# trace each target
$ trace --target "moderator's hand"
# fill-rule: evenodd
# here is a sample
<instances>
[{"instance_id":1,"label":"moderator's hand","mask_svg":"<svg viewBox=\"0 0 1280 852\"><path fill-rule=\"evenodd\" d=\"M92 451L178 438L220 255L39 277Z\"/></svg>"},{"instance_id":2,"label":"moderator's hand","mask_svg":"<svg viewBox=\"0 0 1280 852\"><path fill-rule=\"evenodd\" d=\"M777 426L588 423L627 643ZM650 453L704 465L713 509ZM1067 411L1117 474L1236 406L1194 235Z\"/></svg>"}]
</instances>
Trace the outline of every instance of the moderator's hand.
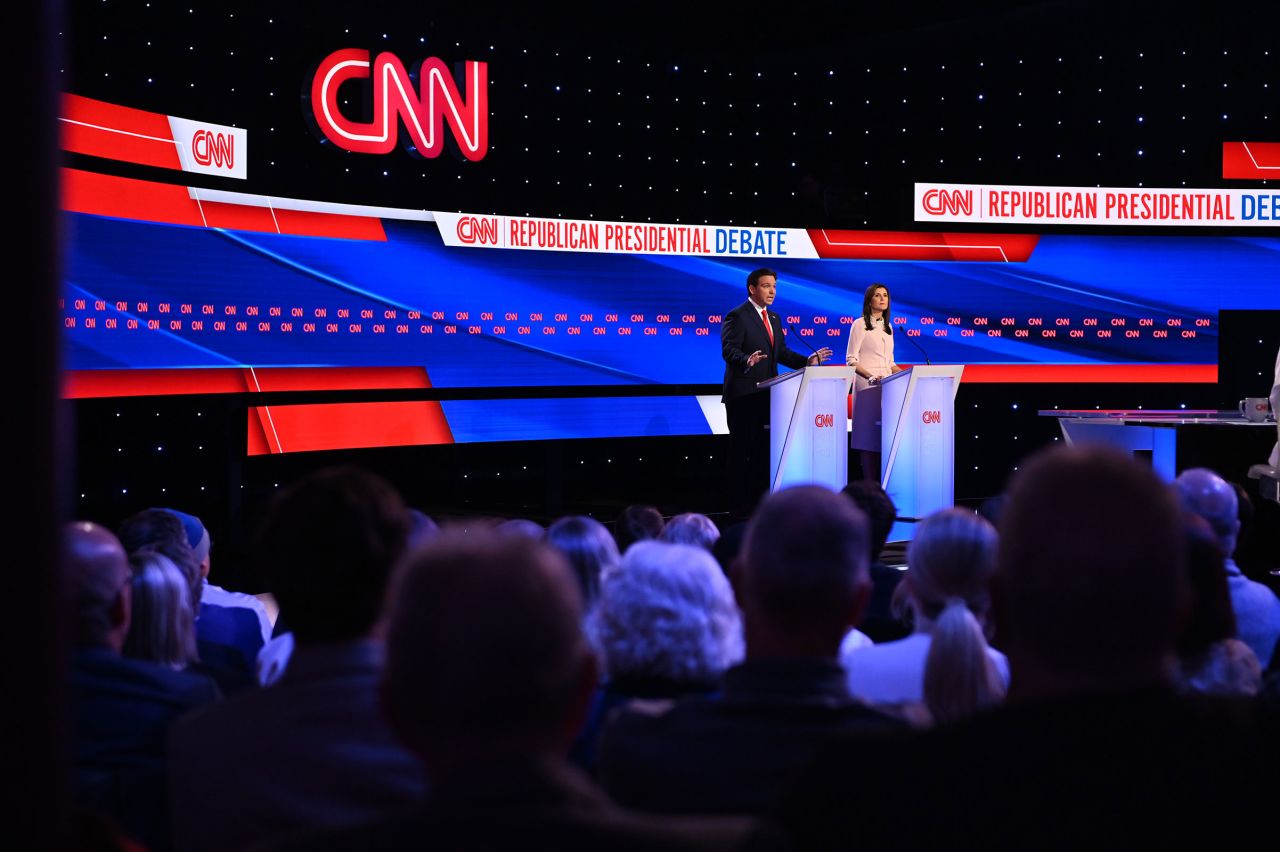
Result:
<instances>
[{"instance_id":1,"label":"moderator's hand","mask_svg":"<svg viewBox=\"0 0 1280 852\"><path fill-rule=\"evenodd\" d=\"M747 362L749 368L754 367L757 363L765 358L765 354L760 350L758 350L749 355Z\"/></svg>"}]
</instances>

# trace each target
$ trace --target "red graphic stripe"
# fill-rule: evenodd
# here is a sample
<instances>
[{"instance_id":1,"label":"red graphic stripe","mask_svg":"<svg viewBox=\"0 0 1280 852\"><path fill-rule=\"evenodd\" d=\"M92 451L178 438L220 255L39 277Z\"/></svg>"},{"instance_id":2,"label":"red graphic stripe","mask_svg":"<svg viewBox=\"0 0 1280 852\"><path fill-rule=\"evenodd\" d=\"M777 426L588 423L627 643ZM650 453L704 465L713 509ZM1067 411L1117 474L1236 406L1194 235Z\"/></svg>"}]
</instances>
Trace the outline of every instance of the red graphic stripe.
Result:
<instances>
[{"instance_id":1,"label":"red graphic stripe","mask_svg":"<svg viewBox=\"0 0 1280 852\"><path fill-rule=\"evenodd\" d=\"M1025 262L1031 255L1038 241L1038 235L1014 234L942 233L809 229L809 234L819 257L838 259Z\"/></svg>"},{"instance_id":2,"label":"red graphic stripe","mask_svg":"<svg viewBox=\"0 0 1280 852\"><path fill-rule=\"evenodd\" d=\"M62 169L62 208L73 212L182 225L204 225L199 206L189 196L186 187L105 175L72 169Z\"/></svg>"},{"instance_id":3,"label":"red graphic stripe","mask_svg":"<svg viewBox=\"0 0 1280 852\"><path fill-rule=\"evenodd\" d=\"M1135 365L1113 364L1048 365L1043 364L976 364L965 366L962 383L1217 383L1219 367L1215 364L1176 364L1172 365L1150 364Z\"/></svg>"},{"instance_id":4,"label":"red graphic stripe","mask_svg":"<svg viewBox=\"0 0 1280 852\"><path fill-rule=\"evenodd\" d=\"M407 402L351 403L252 407L248 419L248 455L256 455L327 450L454 443L453 437L439 402L413 401Z\"/></svg>"},{"instance_id":5,"label":"red graphic stripe","mask_svg":"<svg viewBox=\"0 0 1280 852\"><path fill-rule=\"evenodd\" d=\"M1224 179L1280 179L1280 143L1272 142L1223 142L1222 154L1223 158L1222 175Z\"/></svg>"},{"instance_id":6,"label":"red graphic stripe","mask_svg":"<svg viewBox=\"0 0 1280 852\"><path fill-rule=\"evenodd\" d=\"M375 241L386 241L386 236L381 221L377 218L315 212L285 210L191 199L188 187L106 175L74 169L62 169L62 207L67 211L160 223L295 235Z\"/></svg>"},{"instance_id":7,"label":"red graphic stripe","mask_svg":"<svg viewBox=\"0 0 1280 852\"><path fill-rule=\"evenodd\" d=\"M181 165L167 116L112 104L70 94L63 94L61 108L62 147L68 151L115 160L179 170Z\"/></svg>"},{"instance_id":8,"label":"red graphic stripe","mask_svg":"<svg viewBox=\"0 0 1280 852\"><path fill-rule=\"evenodd\" d=\"M67 371L63 376L63 398L74 399L133 396L153 396L195 394L214 394L281 391L318 391L408 389L423 389L432 387L426 370L422 367L278 368L250 369L232 367L228 368Z\"/></svg>"},{"instance_id":9,"label":"red graphic stripe","mask_svg":"<svg viewBox=\"0 0 1280 852\"><path fill-rule=\"evenodd\" d=\"M282 233L311 236L373 241L386 241L386 236L381 219L330 213L276 209L274 213Z\"/></svg>"}]
</instances>

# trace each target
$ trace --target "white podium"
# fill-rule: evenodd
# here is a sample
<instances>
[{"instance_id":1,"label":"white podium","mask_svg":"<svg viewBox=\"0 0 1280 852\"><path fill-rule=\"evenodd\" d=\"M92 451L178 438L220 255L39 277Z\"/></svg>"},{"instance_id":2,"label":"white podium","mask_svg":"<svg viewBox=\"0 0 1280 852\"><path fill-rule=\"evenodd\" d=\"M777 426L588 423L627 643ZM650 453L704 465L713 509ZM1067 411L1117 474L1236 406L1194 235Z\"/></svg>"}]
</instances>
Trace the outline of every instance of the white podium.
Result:
<instances>
[{"instance_id":1,"label":"white podium","mask_svg":"<svg viewBox=\"0 0 1280 852\"><path fill-rule=\"evenodd\" d=\"M922 518L937 510L954 505L954 402L963 371L957 364L908 368L881 381L881 483L896 506L899 517ZM890 532L890 541L909 540L916 525L899 521Z\"/></svg>"},{"instance_id":2,"label":"white podium","mask_svg":"<svg viewBox=\"0 0 1280 852\"><path fill-rule=\"evenodd\" d=\"M776 491L793 485L816 484L839 490L847 484L848 435L847 428L847 394L856 370L846 366L810 366L759 383L759 387L768 389L770 394L770 491Z\"/></svg>"}]
</instances>

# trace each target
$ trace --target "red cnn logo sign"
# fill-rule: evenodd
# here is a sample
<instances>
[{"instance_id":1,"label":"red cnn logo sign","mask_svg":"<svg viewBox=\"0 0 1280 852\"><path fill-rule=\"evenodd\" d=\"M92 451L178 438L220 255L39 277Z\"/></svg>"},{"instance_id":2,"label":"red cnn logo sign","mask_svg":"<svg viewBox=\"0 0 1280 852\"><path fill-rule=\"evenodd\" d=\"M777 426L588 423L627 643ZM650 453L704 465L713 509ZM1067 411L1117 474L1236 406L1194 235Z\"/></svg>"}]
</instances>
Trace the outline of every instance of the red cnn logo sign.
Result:
<instances>
[{"instance_id":1,"label":"red cnn logo sign","mask_svg":"<svg viewBox=\"0 0 1280 852\"><path fill-rule=\"evenodd\" d=\"M922 413L923 424L940 424L942 419L940 410L927 410Z\"/></svg>"},{"instance_id":2,"label":"red cnn logo sign","mask_svg":"<svg viewBox=\"0 0 1280 852\"><path fill-rule=\"evenodd\" d=\"M925 211L932 215L972 215L973 203L973 190L944 190L935 188L927 191L922 198L922 205Z\"/></svg>"},{"instance_id":3,"label":"red cnn logo sign","mask_svg":"<svg viewBox=\"0 0 1280 852\"><path fill-rule=\"evenodd\" d=\"M834 414L816 414L814 423L816 427L834 427Z\"/></svg>"},{"instance_id":4,"label":"red cnn logo sign","mask_svg":"<svg viewBox=\"0 0 1280 852\"><path fill-rule=\"evenodd\" d=\"M211 165L220 168L234 169L234 144L235 140L232 134L217 133L202 129L194 134L191 143L192 156L199 165L207 167Z\"/></svg>"},{"instance_id":5,"label":"red cnn logo sign","mask_svg":"<svg viewBox=\"0 0 1280 852\"><path fill-rule=\"evenodd\" d=\"M498 245L498 219L490 217L462 217L457 221L456 231L459 241L465 244Z\"/></svg>"},{"instance_id":6,"label":"red cnn logo sign","mask_svg":"<svg viewBox=\"0 0 1280 852\"><path fill-rule=\"evenodd\" d=\"M409 151L425 158L436 158L444 148L444 126L446 122L460 152L468 160L479 161L487 154L488 140L487 63L475 61L464 62L465 100L459 92L454 79L440 59L432 57L423 60L411 77L397 57L384 51L370 63L368 50L344 49L325 57L314 75L311 88L311 107L317 125L326 138L343 149L360 153L385 154L396 148L401 123L409 133ZM372 85L373 101L372 122L353 121L342 113L337 92L348 80L369 80ZM414 89L413 76L420 85Z\"/></svg>"}]
</instances>

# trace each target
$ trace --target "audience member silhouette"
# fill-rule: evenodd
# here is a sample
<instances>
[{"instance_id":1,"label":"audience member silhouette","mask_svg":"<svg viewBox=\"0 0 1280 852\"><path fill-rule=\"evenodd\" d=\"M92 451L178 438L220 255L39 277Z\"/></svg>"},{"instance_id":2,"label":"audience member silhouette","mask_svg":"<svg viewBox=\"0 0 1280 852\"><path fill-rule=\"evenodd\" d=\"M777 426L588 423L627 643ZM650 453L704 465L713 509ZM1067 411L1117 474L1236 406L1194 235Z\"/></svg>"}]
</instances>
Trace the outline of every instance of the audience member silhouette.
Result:
<instances>
[{"instance_id":1,"label":"audience member silhouette","mask_svg":"<svg viewBox=\"0 0 1280 852\"><path fill-rule=\"evenodd\" d=\"M1175 482L1184 506L1207 521L1217 537L1226 559L1227 582L1240 639L1252 649L1263 667L1267 666L1280 635L1280 599L1266 586L1245 577L1231 557L1235 551L1240 525L1237 496L1233 486L1208 469L1196 468L1182 472Z\"/></svg>"},{"instance_id":2,"label":"audience member silhouette","mask_svg":"<svg viewBox=\"0 0 1280 852\"><path fill-rule=\"evenodd\" d=\"M614 525L614 536L620 554L624 555L629 547L636 541L655 539L660 536L665 524L661 514L654 506L642 505L630 505L623 509Z\"/></svg>"},{"instance_id":3,"label":"audience member silhouette","mask_svg":"<svg viewBox=\"0 0 1280 852\"><path fill-rule=\"evenodd\" d=\"M181 521L194 558L199 567L202 579L201 606L200 617L208 622L210 616L206 608L212 606L229 608L233 610L229 615L235 617L235 630L227 632L227 638L209 637L242 649L247 659L253 660L261 648L271 638L273 627L262 602L252 595L231 591L209 582L212 565L212 539L208 530L197 516L174 509L165 509ZM258 630L257 635L241 627L246 621L238 609L248 610L256 617Z\"/></svg>"},{"instance_id":4,"label":"audience member silhouette","mask_svg":"<svg viewBox=\"0 0 1280 852\"><path fill-rule=\"evenodd\" d=\"M619 809L562 757L581 722L597 678L596 662L581 632L582 612L578 585L563 557L545 544L524 539L446 534L413 554L399 574L390 602L387 667L382 695L397 730L421 760L434 786L419 814L345 831L301 844L297 848L382 850L421 847L443 850L739 849L752 825L743 820L658 820Z\"/></svg>"},{"instance_id":5,"label":"audience member silhouette","mask_svg":"<svg viewBox=\"0 0 1280 852\"><path fill-rule=\"evenodd\" d=\"M892 606L893 594L903 575L902 571L885 563L882 558L883 551L897 519L896 507L878 481L863 479L851 483L842 490L867 517L870 525L870 574L872 582L872 591L867 611L858 629L875 643L886 642L904 638L911 634L911 627L895 614Z\"/></svg>"},{"instance_id":6,"label":"audience member silhouette","mask_svg":"<svg viewBox=\"0 0 1280 852\"><path fill-rule=\"evenodd\" d=\"M620 559L618 548L612 536L602 524L587 516L570 516L558 519L547 529L546 540L566 557L579 584L586 610L591 610L599 594L601 573L616 565Z\"/></svg>"},{"instance_id":7,"label":"audience member silhouette","mask_svg":"<svg viewBox=\"0 0 1280 852\"><path fill-rule=\"evenodd\" d=\"M683 513L672 518L667 522L658 538L661 541L669 543L693 545L710 551L720 536L720 532L713 522L706 516L698 513Z\"/></svg>"},{"instance_id":8,"label":"audience member silhouette","mask_svg":"<svg viewBox=\"0 0 1280 852\"><path fill-rule=\"evenodd\" d=\"M1170 665L1189 599L1184 528L1176 496L1149 468L1122 454L1101 448L1064 447L1036 455L1015 474L1001 522L997 569L992 581L993 617L1012 672L1005 706L932 731L833 746L788 794L777 812L801 847L1030 849L1232 848L1255 844L1271 827L1269 792L1274 790L1275 740L1256 725L1248 702L1184 698L1170 687ZM852 820L844 815L852 802L872 818Z\"/></svg>"},{"instance_id":9,"label":"audience member silhouette","mask_svg":"<svg viewBox=\"0 0 1280 852\"><path fill-rule=\"evenodd\" d=\"M198 659L193 610L190 601L190 587L182 573L167 556L149 546L131 553L129 560L133 573L132 584L132 609L130 627L123 649L125 656L157 663L176 670L183 670Z\"/></svg>"},{"instance_id":10,"label":"audience member silhouette","mask_svg":"<svg viewBox=\"0 0 1280 852\"><path fill-rule=\"evenodd\" d=\"M743 659L742 624L729 582L709 553L701 547L647 540L633 544L620 564L604 572L599 603L587 619L588 632L600 654L606 677L571 756L586 769L594 768L595 747L602 721L616 708L633 699L662 700L717 691L722 672Z\"/></svg>"},{"instance_id":11,"label":"audience member silhouette","mask_svg":"<svg viewBox=\"0 0 1280 852\"><path fill-rule=\"evenodd\" d=\"M75 647L70 666L69 701L71 728L71 765L76 801L82 808L114 822L123 833L151 849L169 848L166 735L171 722L189 710L219 698L218 689L209 678L143 660L126 658L121 653L130 626L132 610L132 572L122 545L111 532L95 524L77 521L63 531L65 585L70 598Z\"/></svg>"},{"instance_id":12,"label":"audience member silhouette","mask_svg":"<svg viewBox=\"0 0 1280 852\"><path fill-rule=\"evenodd\" d=\"M1006 657L987 645L984 624L990 604L989 583L994 570L997 541L996 531L986 520L966 509L945 509L928 516L918 525L908 551L908 571L894 594L895 610L910 609L915 632L907 638L862 649L841 658L849 674L849 689L854 696L874 705L900 705L911 718L915 707L927 708L926 717L936 722L950 722L1001 701L1009 680Z\"/></svg>"},{"instance_id":13,"label":"audience member silhouette","mask_svg":"<svg viewBox=\"0 0 1280 852\"><path fill-rule=\"evenodd\" d=\"M381 478L354 468L335 468L315 473L282 492L270 509L255 548L297 644L284 675L273 685L244 693L181 721L172 733L174 821L179 848L189 850L235 850L285 837L300 830L352 824L412 809L421 799L425 786L420 767L394 736L378 703L378 685L383 663L380 612L391 570L405 549L410 519L397 493Z\"/></svg>"},{"instance_id":14,"label":"audience member silhouette","mask_svg":"<svg viewBox=\"0 0 1280 852\"><path fill-rule=\"evenodd\" d=\"M771 802L778 789L832 739L853 732L896 729L902 724L850 698L845 672L835 659L843 637L862 615L869 593L867 519L846 497L819 487L799 487L772 494L763 502L750 523L743 552L731 579L743 615L747 661L725 672L719 696L686 698L670 706L623 711L605 730L600 744L600 773L606 787L621 803L649 810L694 813L758 813Z\"/></svg>"},{"instance_id":15,"label":"audience member silhouette","mask_svg":"<svg viewBox=\"0 0 1280 852\"><path fill-rule=\"evenodd\" d=\"M1261 687L1261 668L1254 652L1237 638L1237 625L1228 589L1224 555L1218 537L1207 521L1197 515L1189 514L1185 519L1188 551L1187 564L1191 595L1189 613L1178 637L1178 664L1176 684L1182 691L1196 694L1226 696L1253 696Z\"/></svg>"},{"instance_id":16,"label":"audience member silhouette","mask_svg":"<svg viewBox=\"0 0 1280 852\"><path fill-rule=\"evenodd\" d=\"M182 520L170 510L152 508L142 511L124 520L119 527L120 539L129 553L145 547L155 549L169 558L181 571L188 583L195 621L198 663L193 663L193 668L214 678L227 694L253 686L256 653L261 644L257 617L246 611L203 602L205 580L200 561L192 548Z\"/></svg>"}]
</instances>

